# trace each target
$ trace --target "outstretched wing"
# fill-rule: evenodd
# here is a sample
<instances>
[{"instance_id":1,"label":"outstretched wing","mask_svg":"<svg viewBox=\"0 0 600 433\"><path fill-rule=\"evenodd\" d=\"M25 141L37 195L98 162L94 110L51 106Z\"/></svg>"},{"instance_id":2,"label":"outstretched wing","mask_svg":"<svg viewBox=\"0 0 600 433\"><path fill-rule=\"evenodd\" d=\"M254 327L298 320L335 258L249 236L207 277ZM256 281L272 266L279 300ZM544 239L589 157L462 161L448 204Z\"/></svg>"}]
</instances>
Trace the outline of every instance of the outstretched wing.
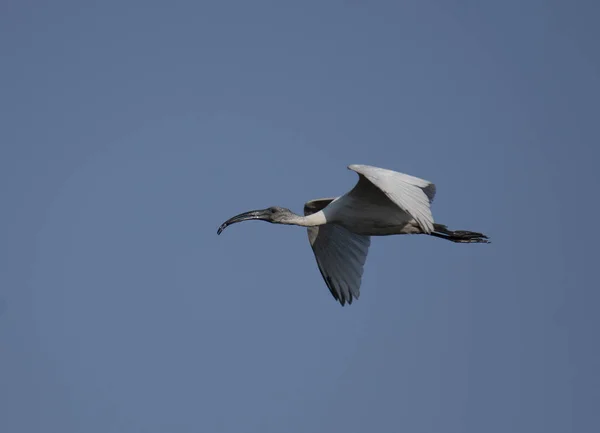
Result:
<instances>
[{"instance_id":1,"label":"outstretched wing","mask_svg":"<svg viewBox=\"0 0 600 433\"><path fill-rule=\"evenodd\" d=\"M357 235L338 225L332 224L327 224L315 227L308 227L308 237L320 271L323 278L333 297L343 305L352 303L353 299L359 297L362 275L370 244L370 237ZM308 201L305 205L303 214L308 215L321 210L334 200L333 198Z\"/></svg>"},{"instance_id":2,"label":"outstretched wing","mask_svg":"<svg viewBox=\"0 0 600 433\"><path fill-rule=\"evenodd\" d=\"M359 182L349 194L356 194L360 196L361 192L367 193L374 186L386 195L387 198L417 221L421 229L428 234L432 232L434 221L430 209L430 205L435 196L436 188L434 184L428 181L412 176L381 168L365 165L351 165L347 167L359 174Z\"/></svg>"}]
</instances>

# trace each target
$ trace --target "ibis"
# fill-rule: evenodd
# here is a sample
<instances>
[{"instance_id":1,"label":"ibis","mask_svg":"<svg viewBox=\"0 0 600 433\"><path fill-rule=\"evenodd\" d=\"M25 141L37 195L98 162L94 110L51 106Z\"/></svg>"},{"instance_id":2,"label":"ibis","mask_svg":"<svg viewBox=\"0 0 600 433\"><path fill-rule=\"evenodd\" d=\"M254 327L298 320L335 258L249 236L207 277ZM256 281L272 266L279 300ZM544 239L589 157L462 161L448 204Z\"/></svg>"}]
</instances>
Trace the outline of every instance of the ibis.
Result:
<instances>
[{"instance_id":1,"label":"ibis","mask_svg":"<svg viewBox=\"0 0 600 433\"><path fill-rule=\"evenodd\" d=\"M461 230L449 230L445 225L434 222L430 207L436 193L436 185L426 180L387 169L366 165L351 165L347 168L359 174L358 182L351 191L339 197L323 198L308 201L304 206L304 216L299 215L286 208L275 206L264 209L245 212L228 219L217 230L218 235L229 225L250 220L260 220L278 224L302 226L307 228L309 241L322 276L333 297L343 306L359 298L363 270L370 245L371 236L422 234L457 243L490 243L488 236L477 232Z\"/></svg>"}]
</instances>

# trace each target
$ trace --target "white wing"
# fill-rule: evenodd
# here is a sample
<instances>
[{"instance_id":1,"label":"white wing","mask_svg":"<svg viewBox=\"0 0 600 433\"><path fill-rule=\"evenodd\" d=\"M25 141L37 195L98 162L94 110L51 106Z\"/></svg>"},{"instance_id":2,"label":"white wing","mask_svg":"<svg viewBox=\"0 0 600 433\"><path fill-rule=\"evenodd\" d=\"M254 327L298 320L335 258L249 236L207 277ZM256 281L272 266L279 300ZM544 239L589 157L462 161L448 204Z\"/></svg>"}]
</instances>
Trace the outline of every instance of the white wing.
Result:
<instances>
[{"instance_id":1,"label":"white wing","mask_svg":"<svg viewBox=\"0 0 600 433\"><path fill-rule=\"evenodd\" d=\"M354 298L359 298L362 275L370 244L370 237L357 235L338 225L330 224L308 228L308 237L322 276L334 298L340 302L342 306L346 303L351 304ZM321 199L307 202L304 211L305 215L311 214L322 209L334 199Z\"/></svg>"},{"instance_id":2,"label":"white wing","mask_svg":"<svg viewBox=\"0 0 600 433\"><path fill-rule=\"evenodd\" d=\"M351 193L356 191L359 195L361 189L368 189L363 182L369 182L381 191L396 205L414 218L425 233L432 233L434 221L430 208L430 204L433 200L436 192L436 188L434 184L428 181L412 176L381 168L364 165L351 165L347 167L359 174L359 181Z\"/></svg>"}]
</instances>

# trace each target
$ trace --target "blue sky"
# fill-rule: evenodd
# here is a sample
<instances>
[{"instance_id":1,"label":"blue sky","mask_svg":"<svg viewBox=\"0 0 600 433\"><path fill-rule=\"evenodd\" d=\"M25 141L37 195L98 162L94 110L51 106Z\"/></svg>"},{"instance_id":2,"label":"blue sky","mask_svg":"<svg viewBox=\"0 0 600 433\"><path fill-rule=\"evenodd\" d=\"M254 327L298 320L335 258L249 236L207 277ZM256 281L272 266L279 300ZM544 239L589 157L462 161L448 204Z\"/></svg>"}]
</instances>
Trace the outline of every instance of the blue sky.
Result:
<instances>
[{"instance_id":1,"label":"blue sky","mask_svg":"<svg viewBox=\"0 0 600 433\"><path fill-rule=\"evenodd\" d=\"M179 2L135 1L4 2L0 8L1 97L0 182L2 240L0 247L0 432L40 432L390 432L583 433L600 431L600 367L597 259L598 122L600 111L599 7L593 1L431 1ZM345 166L358 163L387 167L436 182L438 191L433 210L436 220L456 229L483 231L493 237L492 245L458 245L422 236L373 238L359 301L343 308L332 299L317 269L304 229L255 223L234 226L217 238L216 228L232 214L277 204L301 212L305 200L343 194L357 179Z\"/></svg>"}]
</instances>

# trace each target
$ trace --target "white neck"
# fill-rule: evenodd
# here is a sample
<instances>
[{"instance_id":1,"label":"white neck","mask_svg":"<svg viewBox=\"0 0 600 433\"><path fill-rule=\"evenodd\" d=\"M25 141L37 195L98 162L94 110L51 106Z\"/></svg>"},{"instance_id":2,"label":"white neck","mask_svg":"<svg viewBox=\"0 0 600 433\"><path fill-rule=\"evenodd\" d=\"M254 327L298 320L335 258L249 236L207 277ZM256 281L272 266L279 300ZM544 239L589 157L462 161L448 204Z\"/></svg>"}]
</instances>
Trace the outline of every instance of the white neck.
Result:
<instances>
[{"instance_id":1,"label":"white neck","mask_svg":"<svg viewBox=\"0 0 600 433\"><path fill-rule=\"evenodd\" d=\"M306 227L310 227L323 225L327 223L327 220L322 210L313 214L306 216L295 215L295 217L289 220L289 224L291 224Z\"/></svg>"}]
</instances>

